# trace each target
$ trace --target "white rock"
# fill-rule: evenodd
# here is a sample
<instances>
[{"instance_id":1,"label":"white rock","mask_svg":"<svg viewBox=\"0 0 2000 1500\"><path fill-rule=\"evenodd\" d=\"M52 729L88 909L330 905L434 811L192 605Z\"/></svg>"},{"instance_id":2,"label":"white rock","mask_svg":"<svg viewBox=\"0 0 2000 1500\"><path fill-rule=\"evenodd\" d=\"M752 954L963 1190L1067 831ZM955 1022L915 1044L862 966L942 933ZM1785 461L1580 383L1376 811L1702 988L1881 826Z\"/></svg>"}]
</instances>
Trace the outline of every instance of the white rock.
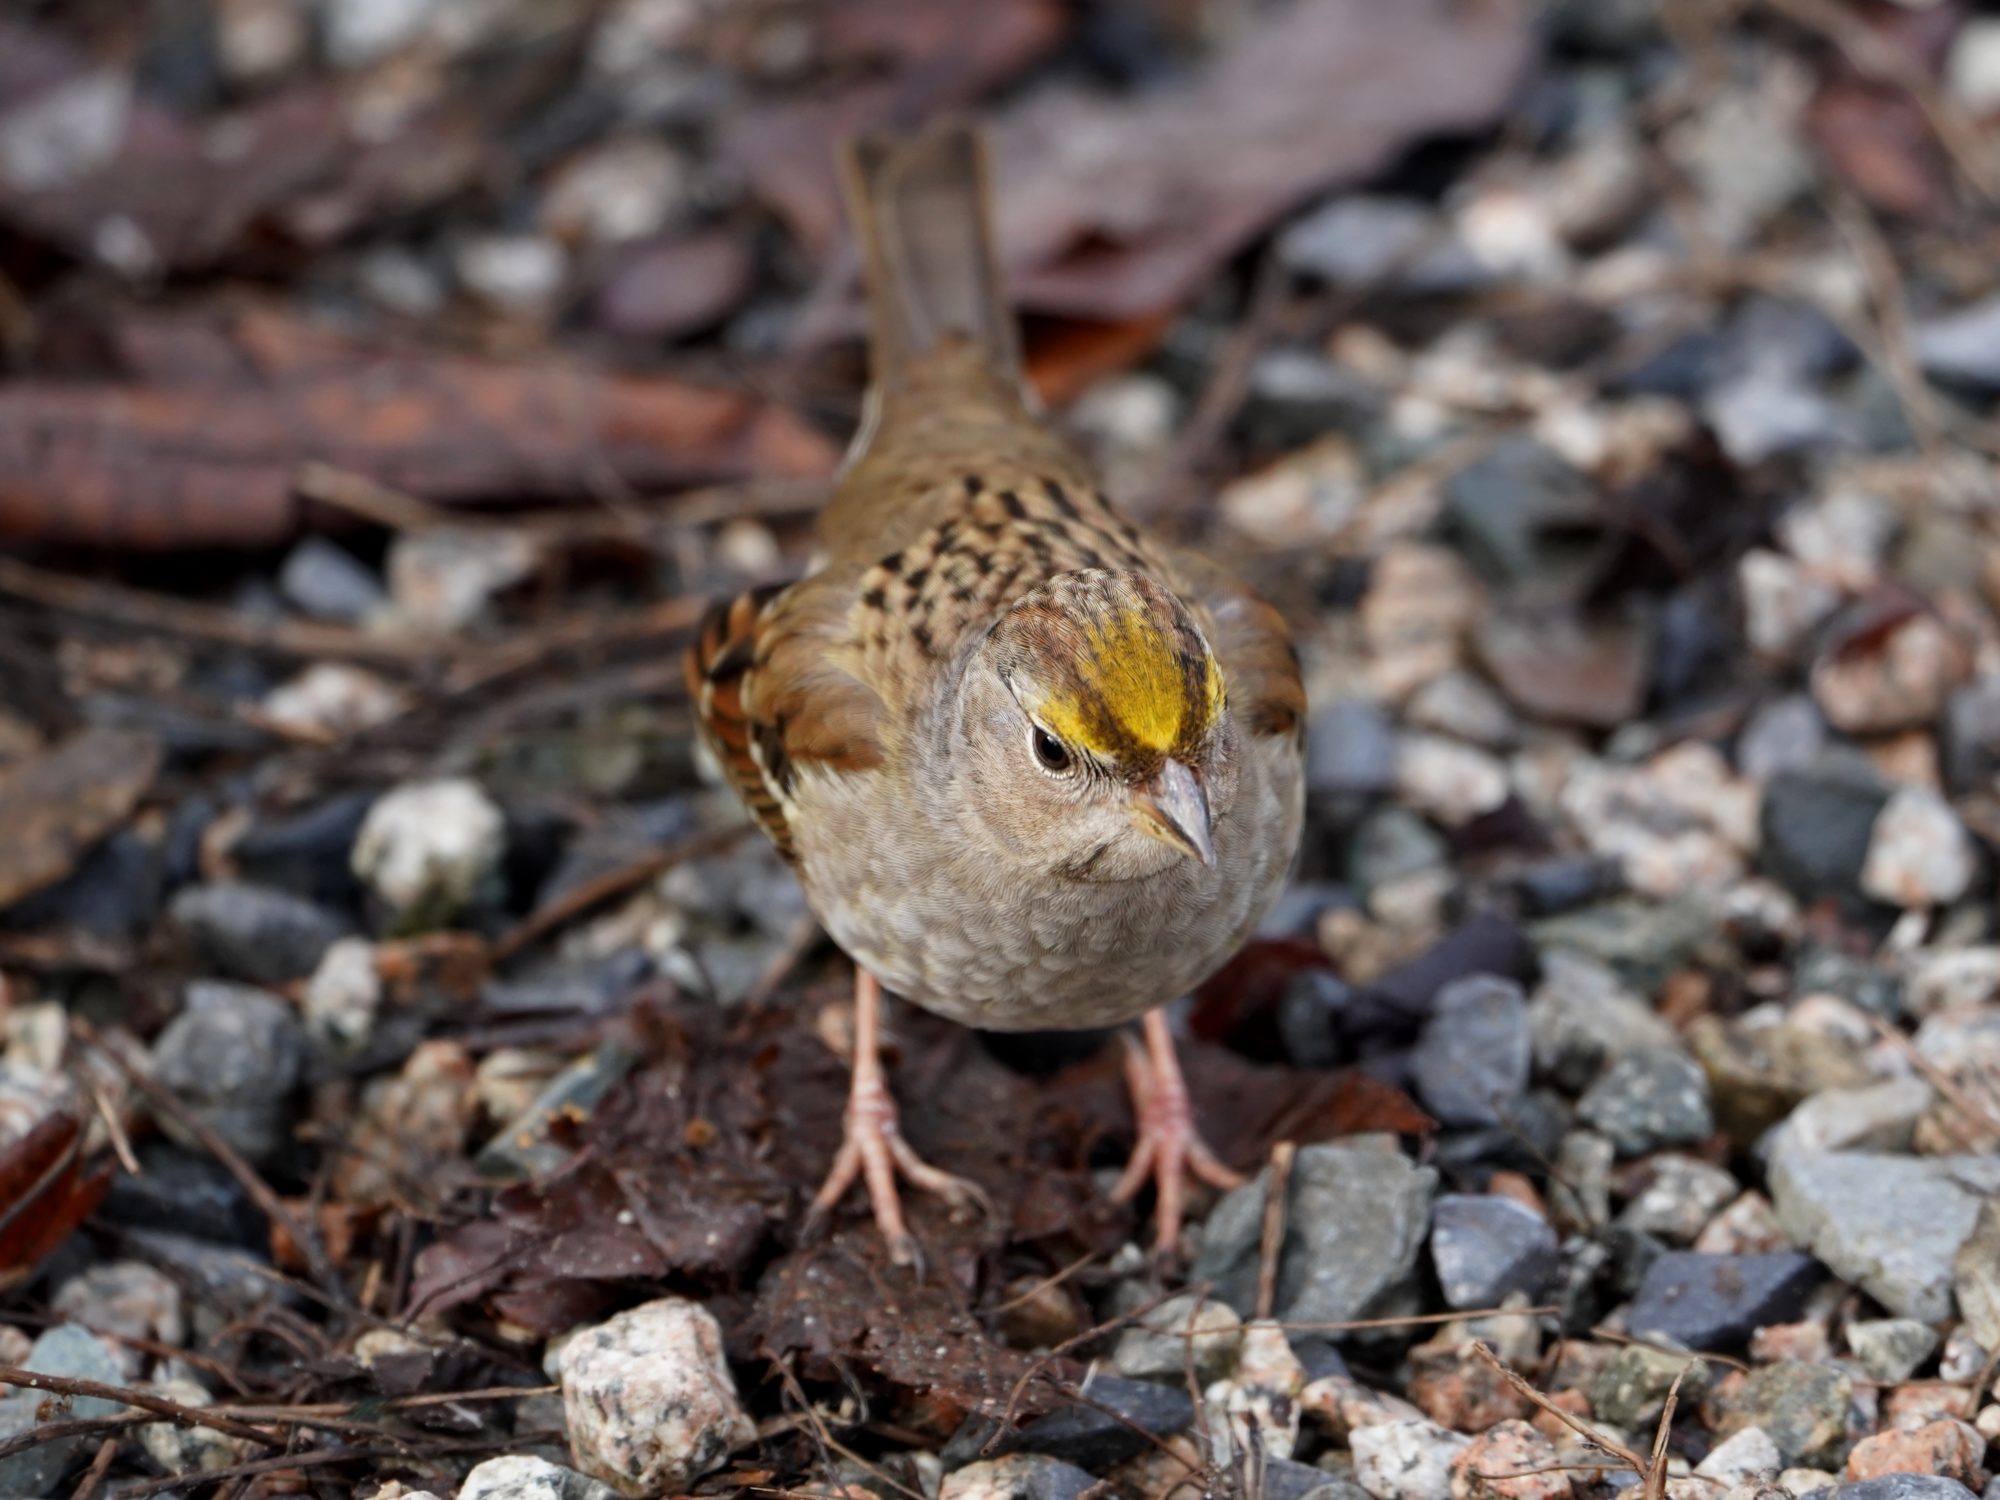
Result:
<instances>
[{"instance_id":1,"label":"white rock","mask_svg":"<svg viewBox=\"0 0 2000 1500\"><path fill-rule=\"evenodd\" d=\"M650 134L618 138L593 147L565 163L548 183L540 207L541 226L549 233L565 241L612 246L657 233L679 217L691 192L690 170L683 156L664 140Z\"/></svg>"},{"instance_id":2,"label":"white rock","mask_svg":"<svg viewBox=\"0 0 2000 1500\"><path fill-rule=\"evenodd\" d=\"M236 1464L243 1459L245 1446L240 1440L208 1427L185 1427L170 1420L143 1425L139 1430L139 1440L146 1453L170 1475L210 1472ZM185 1407L202 1408L212 1404L212 1396L203 1386L187 1378L154 1383L145 1389Z\"/></svg>"},{"instance_id":3,"label":"white rock","mask_svg":"<svg viewBox=\"0 0 2000 1500\"><path fill-rule=\"evenodd\" d=\"M1901 522L1895 506L1880 496L1842 485L1793 507L1780 518L1775 527L1778 538L1793 557L1810 568L1813 575L1848 591L1859 592L1871 586L1879 575L1883 560Z\"/></svg>"},{"instance_id":4,"label":"white rock","mask_svg":"<svg viewBox=\"0 0 2000 1500\"><path fill-rule=\"evenodd\" d=\"M1411 807L1455 828L1503 805L1510 790L1505 765L1484 751L1440 736L1425 734L1405 734L1398 745L1396 781L1398 797Z\"/></svg>"},{"instance_id":5,"label":"white rock","mask_svg":"<svg viewBox=\"0 0 2000 1500\"><path fill-rule=\"evenodd\" d=\"M1860 881L1864 893L1904 908L1925 908L1948 904L1964 894L1976 871L1975 853L1968 834L1948 803L1936 793L1906 785L1897 789L1874 822Z\"/></svg>"},{"instance_id":6,"label":"white rock","mask_svg":"<svg viewBox=\"0 0 2000 1500\"><path fill-rule=\"evenodd\" d=\"M301 1013L312 1036L340 1051L357 1050L370 1035L384 995L375 946L365 939L340 938L329 947L305 987Z\"/></svg>"},{"instance_id":7,"label":"white rock","mask_svg":"<svg viewBox=\"0 0 2000 1500\"><path fill-rule=\"evenodd\" d=\"M562 1351L560 1376L572 1457L580 1469L633 1494L683 1489L722 1463L734 1447L753 1441L756 1429L739 1404L715 1319L699 1305L668 1297L642 1305L573 1335Z\"/></svg>"},{"instance_id":8,"label":"white rock","mask_svg":"<svg viewBox=\"0 0 2000 1500\"><path fill-rule=\"evenodd\" d=\"M1410 727L1438 733L1489 749L1502 750L1512 747L1520 737L1520 725L1504 699L1481 677L1468 669L1452 668L1417 689L1405 705L1405 721Z\"/></svg>"},{"instance_id":9,"label":"white rock","mask_svg":"<svg viewBox=\"0 0 2000 1500\"><path fill-rule=\"evenodd\" d=\"M1227 486L1218 501L1225 520L1237 531L1266 548L1294 548L1332 540L1353 520L1368 490L1365 468L1353 442L1337 434L1323 439Z\"/></svg>"},{"instance_id":10,"label":"white rock","mask_svg":"<svg viewBox=\"0 0 2000 1500\"><path fill-rule=\"evenodd\" d=\"M439 634L455 633L474 623L497 594L531 577L541 557L535 540L521 532L441 527L420 532L400 534L388 552L386 571L395 621L411 628Z\"/></svg>"},{"instance_id":11,"label":"white rock","mask_svg":"<svg viewBox=\"0 0 2000 1500\"><path fill-rule=\"evenodd\" d=\"M936 1492L939 1500L1033 1500L1065 1493L1079 1493L1096 1485L1095 1478L1072 1465L1045 1455L1022 1453L969 1464L942 1477ZM856 1494L851 1486L844 1493Z\"/></svg>"},{"instance_id":12,"label":"white rock","mask_svg":"<svg viewBox=\"0 0 2000 1500\"><path fill-rule=\"evenodd\" d=\"M331 0L322 13L325 42L329 57L337 66L349 68L367 65L415 39L424 28L436 6L436 0Z\"/></svg>"},{"instance_id":13,"label":"white rock","mask_svg":"<svg viewBox=\"0 0 2000 1500\"><path fill-rule=\"evenodd\" d=\"M568 273L568 255L557 241L540 235L494 233L471 236L457 246L453 262L458 278L467 291L501 311L523 316L541 316L550 312L563 289Z\"/></svg>"},{"instance_id":14,"label":"white rock","mask_svg":"<svg viewBox=\"0 0 2000 1500\"><path fill-rule=\"evenodd\" d=\"M1689 741L1666 750L1641 766L1625 767L1586 761L1576 764L1560 796L1560 808L1595 853L1618 860L1630 885L1641 893L1662 898L1678 896L1694 888L1718 888L1743 874L1745 853L1755 846L1760 793L1755 785L1735 775L1719 752L1703 742Z\"/></svg>"},{"instance_id":15,"label":"white rock","mask_svg":"<svg viewBox=\"0 0 2000 1500\"><path fill-rule=\"evenodd\" d=\"M1977 947L1927 952L1915 958L1905 991L1905 1007L1913 1016L1926 1017L1942 1012L1986 1004L2000 994L2000 946Z\"/></svg>"},{"instance_id":16,"label":"white rock","mask_svg":"<svg viewBox=\"0 0 2000 1500\"><path fill-rule=\"evenodd\" d=\"M123 1260L101 1263L65 1281L52 1299L53 1310L95 1332L179 1346L186 1341L187 1327L181 1287L157 1268L139 1261ZM112 1339L111 1344L130 1377L137 1377L147 1360L141 1351Z\"/></svg>"},{"instance_id":17,"label":"white rock","mask_svg":"<svg viewBox=\"0 0 2000 1500\"><path fill-rule=\"evenodd\" d=\"M1839 604L1840 595L1832 585L1780 553L1752 548L1738 562L1738 583L1744 606L1746 635L1753 649L1764 655L1784 660L1799 650L1813 629L1823 622Z\"/></svg>"},{"instance_id":18,"label":"white rock","mask_svg":"<svg viewBox=\"0 0 2000 1500\"><path fill-rule=\"evenodd\" d=\"M1933 1099L1932 1089L1918 1077L1904 1077L1862 1087L1827 1090L1804 1101L1765 1140L1763 1151L1770 1160L1791 1151L1818 1152L1840 1150L1909 1151L1917 1124Z\"/></svg>"},{"instance_id":19,"label":"white rock","mask_svg":"<svg viewBox=\"0 0 2000 1500\"><path fill-rule=\"evenodd\" d=\"M124 69L88 73L41 92L31 100L10 110L0 122L0 181L21 194L58 189L110 162L124 142L132 110L132 83Z\"/></svg>"},{"instance_id":20,"label":"white rock","mask_svg":"<svg viewBox=\"0 0 2000 1500\"><path fill-rule=\"evenodd\" d=\"M226 75L237 84L254 85L273 81L302 62L312 41L308 8L294 0L221 0L214 12L216 53Z\"/></svg>"},{"instance_id":21,"label":"white rock","mask_svg":"<svg viewBox=\"0 0 2000 1500\"><path fill-rule=\"evenodd\" d=\"M1797 1500L1817 1492L1830 1492L1840 1484L1840 1477L1828 1471L1803 1467L1784 1469L1777 1477L1778 1487Z\"/></svg>"},{"instance_id":22,"label":"white rock","mask_svg":"<svg viewBox=\"0 0 2000 1500\"><path fill-rule=\"evenodd\" d=\"M1946 80L1948 91L1968 115L1983 116L2000 108L2000 17L1972 17L1959 29L1947 59Z\"/></svg>"},{"instance_id":23,"label":"white rock","mask_svg":"<svg viewBox=\"0 0 2000 1500\"><path fill-rule=\"evenodd\" d=\"M1426 1419L1391 1422L1357 1429L1349 1436L1355 1479L1374 1500L1451 1500L1451 1464L1472 1440Z\"/></svg>"},{"instance_id":24,"label":"white rock","mask_svg":"<svg viewBox=\"0 0 2000 1500\"><path fill-rule=\"evenodd\" d=\"M345 736L398 718L410 705L407 696L376 674L345 663L323 662L314 664L267 694L259 707L264 718L279 726L314 734Z\"/></svg>"},{"instance_id":25,"label":"white rock","mask_svg":"<svg viewBox=\"0 0 2000 1500\"><path fill-rule=\"evenodd\" d=\"M1919 614L1889 627L1883 638L1866 646L1825 656L1813 668L1809 681L1814 698L1830 724L1851 734L1868 735L1926 726L1936 719L1952 690L1963 680L1970 661L1964 644L1944 621L1930 614Z\"/></svg>"},{"instance_id":26,"label":"white rock","mask_svg":"<svg viewBox=\"0 0 2000 1500\"><path fill-rule=\"evenodd\" d=\"M1761 1427L1751 1426L1739 1431L1715 1446L1694 1470L1695 1475L1732 1485L1775 1476L1780 1469L1782 1458L1775 1442Z\"/></svg>"},{"instance_id":27,"label":"white rock","mask_svg":"<svg viewBox=\"0 0 2000 1500\"><path fill-rule=\"evenodd\" d=\"M398 787L374 803L357 837L350 860L353 873L393 911L443 921L463 909L498 866L504 851L505 823L500 810L474 782L462 779L447 779Z\"/></svg>"},{"instance_id":28,"label":"white rock","mask_svg":"<svg viewBox=\"0 0 2000 1500\"><path fill-rule=\"evenodd\" d=\"M1571 269L1570 257L1548 203L1505 183L1477 187L1453 217L1459 237L1477 261L1497 278L1546 282L1562 279Z\"/></svg>"},{"instance_id":29,"label":"white rock","mask_svg":"<svg viewBox=\"0 0 2000 1500\"><path fill-rule=\"evenodd\" d=\"M457 1500L615 1500L616 1491L604 1484L540 1458L522 1455L488 1459L472 1469L457 1492Z\"/></svg>"},{"instance_id":30,"label":"white rock","mask_svg":"<svg viewBox=\"0 0 2000 1500\"><path fill-rule=\"evenodd\" d=\"M1112 1360L1119 1373L1130 1378L1180 1381L1191 1359L1197 1379L1207 1383L1234 1367L1243 1338L1241 1317L1228 1305L1212 1297L1199 1298L1192 1294L1181 1294L1148 1311L1120 1335Z\"/></svg>"},{"instance_id":31,"label":"white rock","mask_svg":"<svg viewBox=\"0 0 2000 1500\"><path fill-rule=\"evenodd\" d=\"M1306 1371L1292 1350L1281 1326L1258 1320L1243 1327L1243 1345L1234 1377L1211 1385L1204 1394L1209 1410L1225 1419L1211 1429L1212 1459L1221 1464L1256 1447L1268 1458L1292 1458L1299 1434L1302 1414L1298 1398L1307 1384Z\"/></svg>"}]
</instances>

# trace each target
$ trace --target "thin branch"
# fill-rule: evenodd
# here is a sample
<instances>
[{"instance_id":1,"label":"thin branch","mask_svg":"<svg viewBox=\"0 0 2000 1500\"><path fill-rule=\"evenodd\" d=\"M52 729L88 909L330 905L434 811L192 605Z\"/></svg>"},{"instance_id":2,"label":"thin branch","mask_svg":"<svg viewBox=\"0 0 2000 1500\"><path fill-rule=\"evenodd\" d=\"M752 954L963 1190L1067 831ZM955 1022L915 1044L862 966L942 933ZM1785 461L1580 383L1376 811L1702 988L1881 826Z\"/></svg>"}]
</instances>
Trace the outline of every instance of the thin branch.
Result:
<instances>
[{"instance_id":1,"label":"thin branch","mask_svg":"<svg viewBox=\"0 0 2000 1500\"><path fill-rule=\"evenodd\" d=\"M206 1427L266 1447L282 1446L282 1438L260 1428L199 1408L188 1406L150 1392L85 1380L39 1373L12 1366L0 1365L0 1384L70 1397L108 1400L147 1411L185 1427Z\"/></svg>"}]
</instances>

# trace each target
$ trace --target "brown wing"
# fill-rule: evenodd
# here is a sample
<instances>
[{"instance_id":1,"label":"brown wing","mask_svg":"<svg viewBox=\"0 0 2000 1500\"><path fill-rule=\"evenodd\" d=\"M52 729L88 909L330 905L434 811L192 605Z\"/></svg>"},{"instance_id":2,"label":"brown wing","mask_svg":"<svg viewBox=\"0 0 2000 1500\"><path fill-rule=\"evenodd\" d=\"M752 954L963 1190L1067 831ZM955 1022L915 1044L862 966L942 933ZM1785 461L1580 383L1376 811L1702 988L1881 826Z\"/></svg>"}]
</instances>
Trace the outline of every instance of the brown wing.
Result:
<instances>
[{"instance_id":1,"label":"brown wing","mask_svg":"<svg viewBox=\"0 0 2000 1500\"><path fill-rule=\"evenodd\" d=\"M1254 734L1302 737L1307 701L1297 653L1282 615L1224 567L1189 551L1176 551L1172 562L1188 600L1204 614L1211 647L1224 672L1231 709Z\"/></svg>"},{"instance_id":2,"label":"brown wing","mask_svg":"<svg viewBox=\"0 0 2000 1500\"><path fill-rule=\"evenodd\" d=\"M789 822L800 767L816 762L852 771L881 763L880 703L873 692L843 669L852 581L823 572L796 584L752 590L710 610L683 662L701 733L739 796L787 860L797 857Z\"/></svg>"}]
</instances>

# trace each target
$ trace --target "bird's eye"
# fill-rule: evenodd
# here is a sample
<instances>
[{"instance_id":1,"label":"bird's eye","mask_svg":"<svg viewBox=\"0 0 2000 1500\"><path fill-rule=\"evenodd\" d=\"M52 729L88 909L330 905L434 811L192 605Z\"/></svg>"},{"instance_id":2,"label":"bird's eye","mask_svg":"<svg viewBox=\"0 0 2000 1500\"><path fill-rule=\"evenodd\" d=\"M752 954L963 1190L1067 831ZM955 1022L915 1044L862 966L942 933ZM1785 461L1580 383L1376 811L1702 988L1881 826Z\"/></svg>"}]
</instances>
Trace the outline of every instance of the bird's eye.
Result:
<instances>
[{"instance_id":1,"label":"bird's eye","mask_svg":"<svg viewBox=\"0 0 2000 1500\"><path fill-rule=\"evenodd\" d=\"M1038 762L1046 769L1052 772L1066 771L1070 766L1072 758L1069 750L1062 741L1045 729L1036 725L1032 735L1032 748Z\"/></svg>"}]
</instances>

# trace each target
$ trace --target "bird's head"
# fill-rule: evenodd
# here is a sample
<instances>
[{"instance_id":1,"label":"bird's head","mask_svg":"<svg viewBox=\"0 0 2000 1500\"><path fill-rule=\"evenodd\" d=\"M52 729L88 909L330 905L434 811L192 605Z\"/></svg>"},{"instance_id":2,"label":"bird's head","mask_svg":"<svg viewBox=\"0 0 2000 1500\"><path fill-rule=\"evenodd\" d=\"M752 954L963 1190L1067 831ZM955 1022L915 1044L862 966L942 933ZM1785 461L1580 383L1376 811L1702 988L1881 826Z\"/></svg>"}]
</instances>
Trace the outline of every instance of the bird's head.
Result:
<instances>
[{"instance_id":1,"label":"bird's head","mask_svg":"<svg viewBox=\"0 0 2000 1500\"><path fill-rule=\"evenodd\" d=\"M1174 594L1141 572L1090 568L1057 576L1016 601L977 645L960 682L954 730L961 738L962 792L975 816L1004 846L1059 875L1086 880L1133 879L1184 863L1214 867L1217 823L1234 797L1236 743L1222 670L1192 613Z\"/></svg>"}]
</instances>

